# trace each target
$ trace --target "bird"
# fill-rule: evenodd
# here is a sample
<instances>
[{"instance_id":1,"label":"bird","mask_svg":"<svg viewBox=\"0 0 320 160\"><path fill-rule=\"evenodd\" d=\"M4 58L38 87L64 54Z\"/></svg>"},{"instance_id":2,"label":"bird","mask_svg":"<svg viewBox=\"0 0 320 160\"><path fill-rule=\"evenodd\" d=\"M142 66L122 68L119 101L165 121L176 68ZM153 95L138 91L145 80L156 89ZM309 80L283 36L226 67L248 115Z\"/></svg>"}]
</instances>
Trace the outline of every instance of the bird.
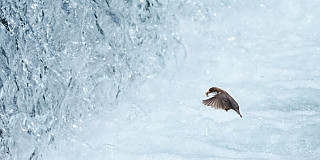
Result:
<instances>
[{"instance_id":1,"label":"bird","mask_svg":"<svg viewBox=\"0 0 320 160\"><path fill-rule=\"evenodd\" d=\"M203 104L209 106L211 106L211 108L219 109L223 109L227 111L231 109L235 110L240 116L242 119L242 116L240 112L238 103L224 90L221 89L217 87L212 87L205 93L207 97L209 97L208 93L215 93L217 94L208 99L202 101Z\"/></svg>"}]
</instances>

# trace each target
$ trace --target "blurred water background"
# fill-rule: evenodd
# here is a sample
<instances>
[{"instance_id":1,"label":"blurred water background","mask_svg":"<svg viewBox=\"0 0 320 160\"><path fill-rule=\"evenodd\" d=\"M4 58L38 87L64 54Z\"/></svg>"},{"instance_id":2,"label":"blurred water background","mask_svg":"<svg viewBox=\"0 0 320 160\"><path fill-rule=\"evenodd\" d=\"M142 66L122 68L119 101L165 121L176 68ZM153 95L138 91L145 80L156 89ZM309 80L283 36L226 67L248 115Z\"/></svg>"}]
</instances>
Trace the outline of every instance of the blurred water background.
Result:
<instances>
[{"instance_id":1,"label":"blurred water background","mask_svg":"<svg viewBox=\"0 0 320 160\"><path fill-rule=\"evenodd\" d=\"M245 0L178 0L174 1L142 0L63 0L59 1L27 0L0 1L0 145L0 159L69 159L240 159L320 159L320 64L319 26L320 22L320 2L313 0L306 1L292 0ZM206 98L204 93L212 86L217 86L226 90L238 101L243 118L239 117L234 111L215 110L201 104L201 100Z\"/></svg>"}]
</instances>

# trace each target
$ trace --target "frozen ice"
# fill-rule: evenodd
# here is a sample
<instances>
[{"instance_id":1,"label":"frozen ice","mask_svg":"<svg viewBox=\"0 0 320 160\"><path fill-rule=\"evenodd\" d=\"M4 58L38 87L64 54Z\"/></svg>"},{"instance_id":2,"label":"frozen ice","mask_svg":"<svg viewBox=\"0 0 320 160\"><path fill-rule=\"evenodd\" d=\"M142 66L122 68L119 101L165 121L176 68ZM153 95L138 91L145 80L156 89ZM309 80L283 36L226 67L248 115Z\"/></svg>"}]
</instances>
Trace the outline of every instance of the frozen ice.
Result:
<instances>
[{"instance_id":1,"label":"frozen ice","mask_svg":"<svg viewBox=\"0 0 320 160\"><path fill-rule=\"evenodd\" d=\"M320 3L315 0L306 2L295 0L246 1L196 0L163 1L151 0L109 0L15 1L0 1L0 139L0 159L74 159L200 159L320 159L320 65L319 29L320 21ZM224 88L238 102L243 119L233 111L216 110L201 104L207 90L213 86Z\"/></svg>"}]
</instances>

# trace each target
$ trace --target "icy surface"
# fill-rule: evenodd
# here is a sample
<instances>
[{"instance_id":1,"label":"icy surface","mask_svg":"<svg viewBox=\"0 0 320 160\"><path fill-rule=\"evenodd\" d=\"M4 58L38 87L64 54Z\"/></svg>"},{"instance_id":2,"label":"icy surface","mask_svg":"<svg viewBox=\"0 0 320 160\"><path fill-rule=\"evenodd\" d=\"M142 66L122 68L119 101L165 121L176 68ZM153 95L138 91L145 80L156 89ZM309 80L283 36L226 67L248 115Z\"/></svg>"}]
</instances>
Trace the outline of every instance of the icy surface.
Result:
<instances>
[{"instance_id":1,"label":"icy surface","mask_svg":"<svg viewBox=\"0 0 320 160\"><path fill-rule=\"evenodd\" d=\"M0 50L0 114L1 118L0 129L0 159L91 159L250 159L320 159L320 48L319 44L320 4L317 0L305 2L296 0L290 1L237 1L161 1L146 0L102 1L98 0L88 1L71 0L58 2L26 1L15 2L11 1L0 2ZM201 104L201 100L206 98L204 93L212 86L218 86L228 91L238 101L243 118L239 117L234 111L215 110Z\"/></svg>"}]
</instances>

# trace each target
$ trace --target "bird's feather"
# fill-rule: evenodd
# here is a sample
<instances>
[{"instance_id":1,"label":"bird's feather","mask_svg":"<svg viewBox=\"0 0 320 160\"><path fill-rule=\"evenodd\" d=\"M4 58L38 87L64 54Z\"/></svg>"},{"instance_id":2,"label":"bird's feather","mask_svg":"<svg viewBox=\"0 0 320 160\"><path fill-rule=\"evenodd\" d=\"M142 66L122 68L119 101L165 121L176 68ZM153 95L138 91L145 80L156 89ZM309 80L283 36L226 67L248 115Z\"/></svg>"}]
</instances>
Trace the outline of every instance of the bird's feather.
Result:
<instances>
[{"instance_id":1,"label":"bird's feather","mask_svg":"<svg viewBox=\"0 0 320 160\"><path fill-rule=\"evenodd\" d=\"M229 101L226 94L222 93L218 93L220 94L216 94L215 96L208 99L202 101L202 103L208 106L210 106L217 109L222 109L227 110L225 109L230 109L230 106Z\"/></svg>"}]
</instances>

